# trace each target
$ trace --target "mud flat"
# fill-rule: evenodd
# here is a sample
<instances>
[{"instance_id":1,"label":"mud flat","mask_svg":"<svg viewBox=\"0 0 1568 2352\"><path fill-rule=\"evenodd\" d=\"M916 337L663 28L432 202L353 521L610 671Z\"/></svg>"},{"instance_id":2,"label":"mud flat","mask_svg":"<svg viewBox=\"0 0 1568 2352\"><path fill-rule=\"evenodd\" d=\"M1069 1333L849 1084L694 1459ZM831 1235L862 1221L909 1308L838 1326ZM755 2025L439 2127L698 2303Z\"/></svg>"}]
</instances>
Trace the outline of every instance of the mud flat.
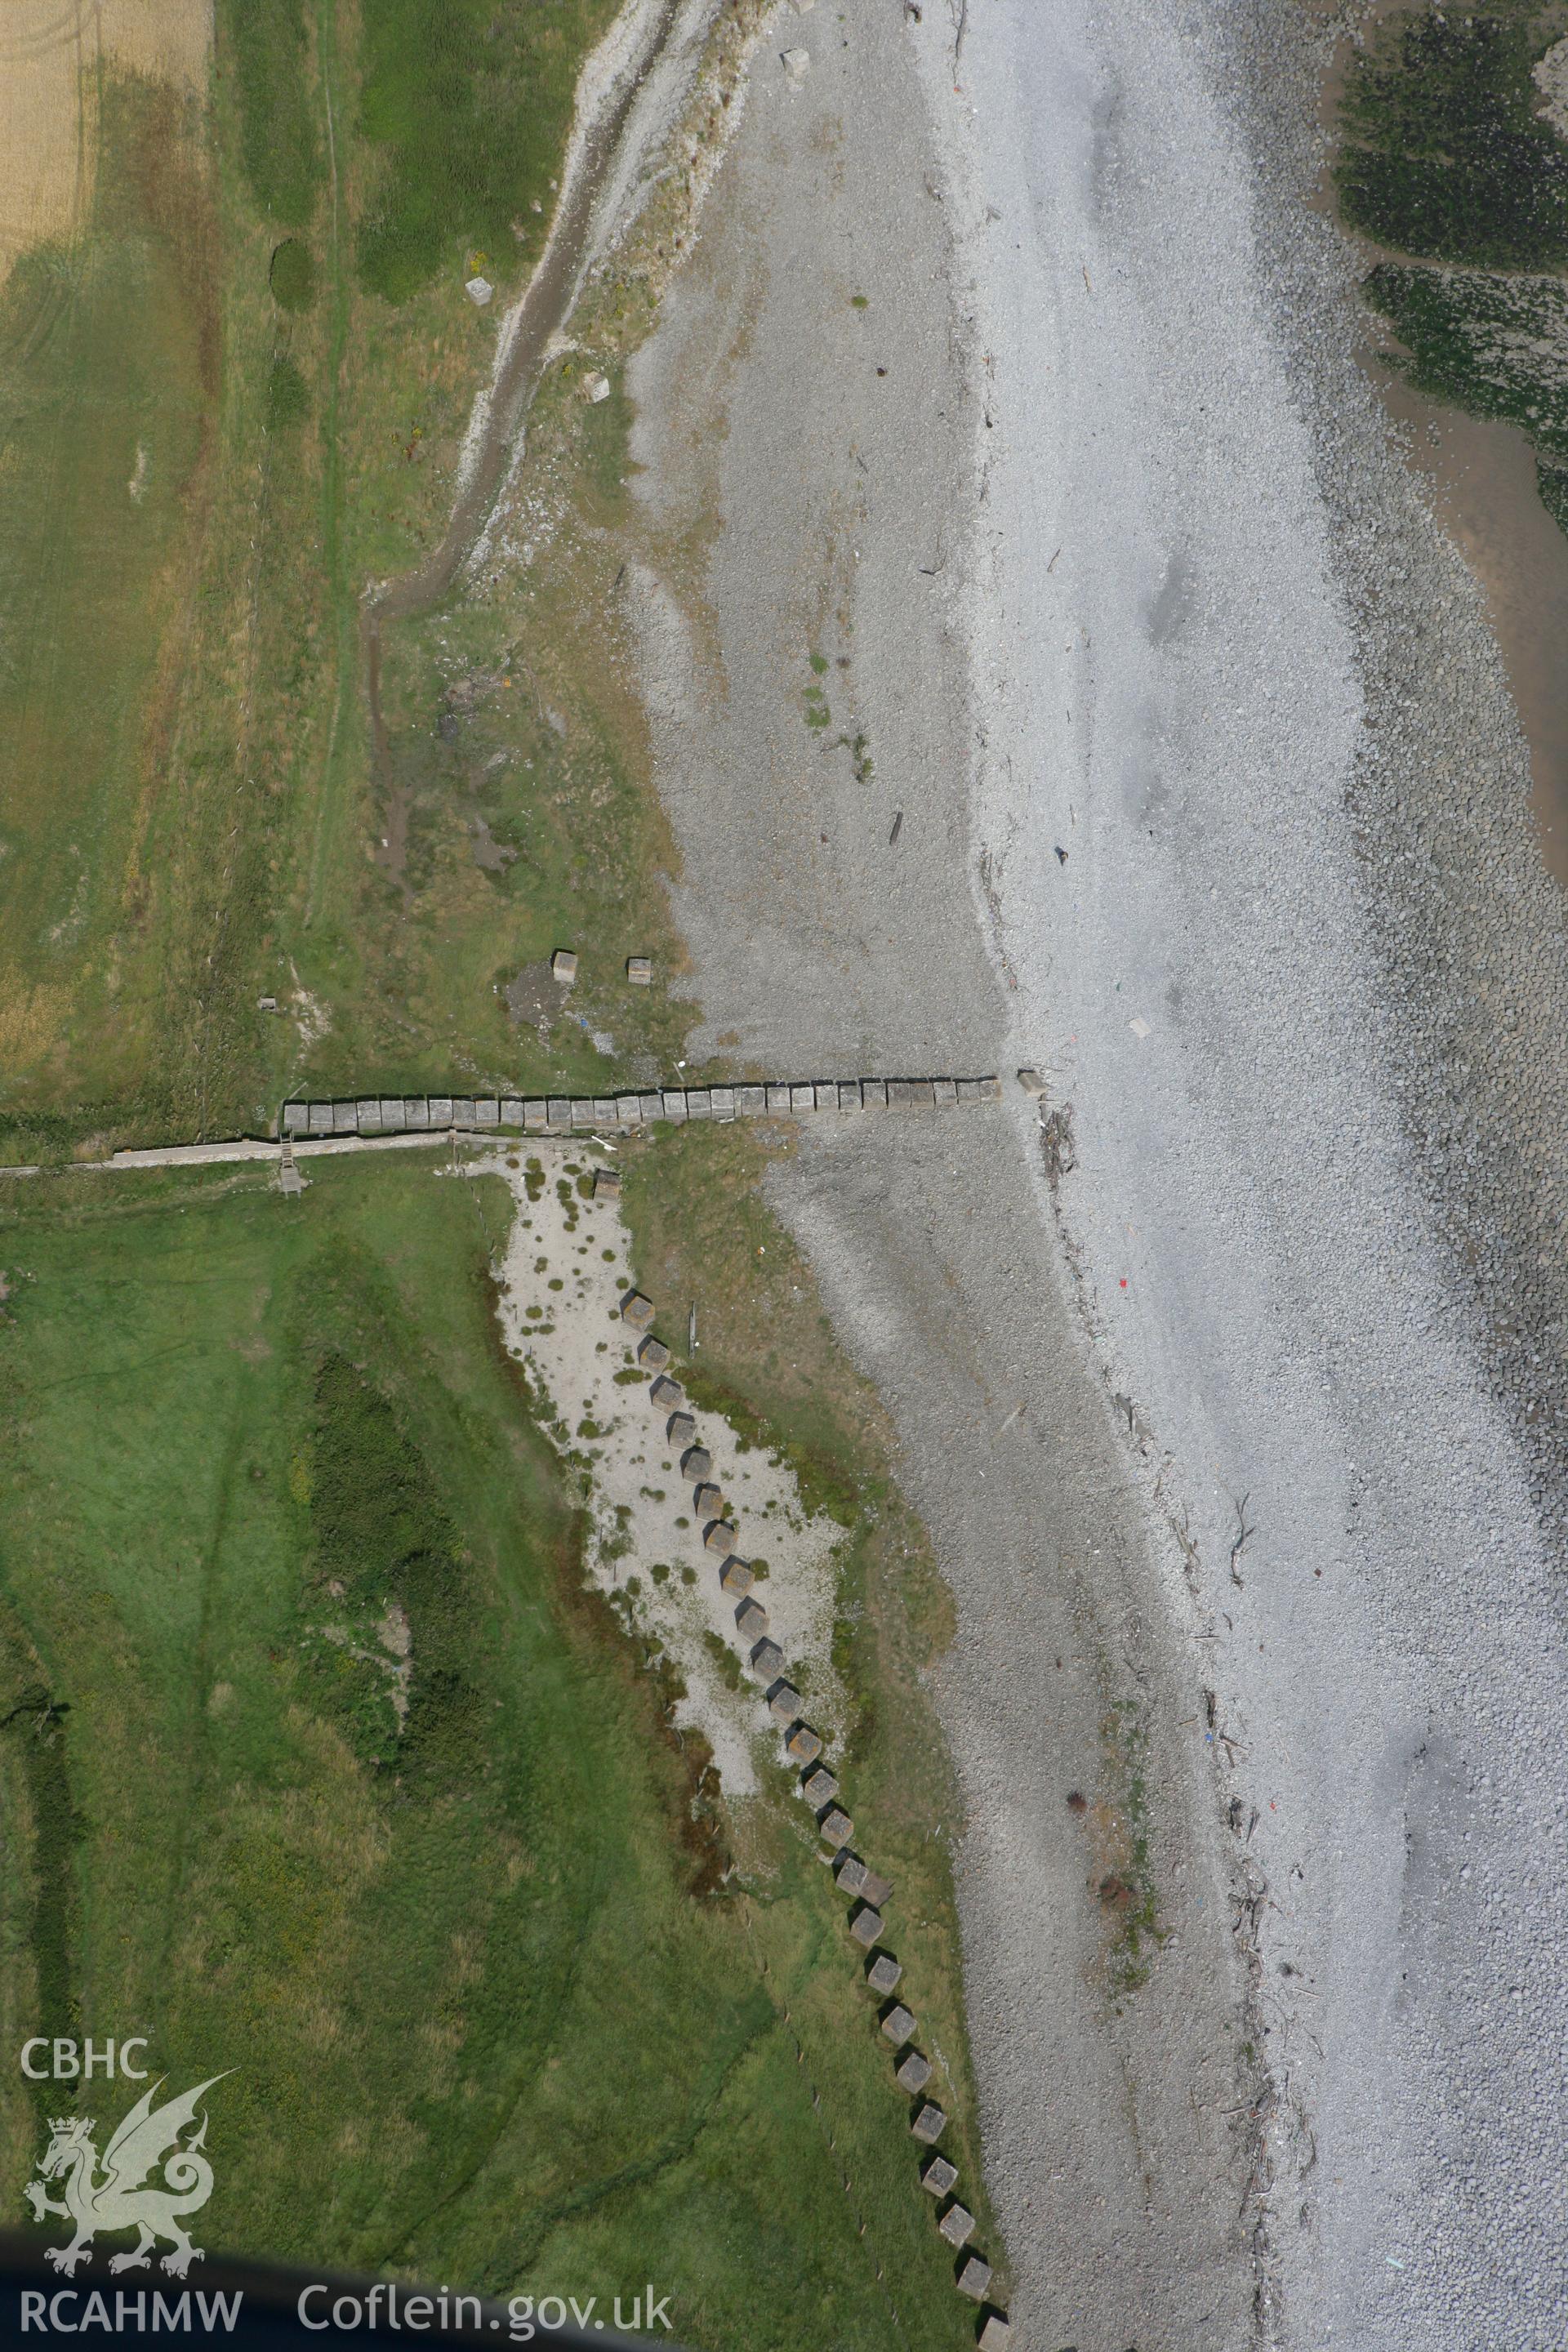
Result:
<instances>
[{"instance_id":1,"label":"mud flat","mask_svg":"<svg viewBox=\"0 0 1568 2352\"><path fill-rule=\"evenodd\" d=\"M1091 1349L1126 1407L1172 1634L1203 1647L1216 1789L1259 1897L1252 1991L1273 2091L1250 2204L1257 2297L1247 2329L1215 2339L1389 2348L1559 2343L1568 2295L1557 2116L1567 2010L1563 1879L1552 1864L1568 1790L1562 1614L1564 1143L1568 1143L1568 926L1531 829L1530 761L1478 583L1431 516L1361 373L1352 258L1315 211L1317 35L1291 10L1069 4L972 10L961 61L925 50L984 396L966 599L976 718L976 844L1000 908L1017 1058L1047 1062L1071 1134L1053 1206ZM1084 2352L1114 2337L1086 2317Z\"/></svg>"}]
</instances>

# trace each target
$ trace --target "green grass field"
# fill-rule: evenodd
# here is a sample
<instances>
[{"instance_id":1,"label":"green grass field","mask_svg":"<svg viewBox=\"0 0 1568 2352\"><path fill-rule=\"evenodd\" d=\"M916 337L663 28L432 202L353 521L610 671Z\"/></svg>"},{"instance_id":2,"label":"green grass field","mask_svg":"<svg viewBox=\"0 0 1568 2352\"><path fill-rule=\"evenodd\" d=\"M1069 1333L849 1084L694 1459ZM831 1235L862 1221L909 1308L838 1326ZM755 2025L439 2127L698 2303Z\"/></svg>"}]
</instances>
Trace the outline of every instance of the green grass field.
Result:
<instances>
[{"instance_id":1,"label":"green grass field","mask_svg":"<svg viewBox=\"0 0 1568 2352\"><path fill-rule=\"evenodd\" d=\"M152 2061L181 2081L236 2069L211 2095L209 2245L438 2276L499 2293L668 2294L677 2337L713 2347L962 2344L971 2328L917 2178L905 2111L830 1882L782 1803L751 1811L744 1870L727 1879L724 1832L693 1825L692 1769L665 1730L661 1691L580 1580L577 1525L495 1336L486 1268L510 1205L500 1187L446 1178L419 1163L317 1162L302 1202L285 1203L256 1176L61 1178L4 1210L0 1335L0 1769L13 1835L0 1883L0 2010L13 2032L149 2033ZM859 1769L879 1844L907 1872L910 1980L952 2053L963 2050L944 1869L914 1788L895 1802L881 1768L904 1736L868 1701ZM5 2083L5 2200L16 2211L40 2122L14 2078ZM401 1728L387 1612L402 1611L412 1643ZM859 1599L886 1574L858 1568Z\"/></svg>"}]
</instances>

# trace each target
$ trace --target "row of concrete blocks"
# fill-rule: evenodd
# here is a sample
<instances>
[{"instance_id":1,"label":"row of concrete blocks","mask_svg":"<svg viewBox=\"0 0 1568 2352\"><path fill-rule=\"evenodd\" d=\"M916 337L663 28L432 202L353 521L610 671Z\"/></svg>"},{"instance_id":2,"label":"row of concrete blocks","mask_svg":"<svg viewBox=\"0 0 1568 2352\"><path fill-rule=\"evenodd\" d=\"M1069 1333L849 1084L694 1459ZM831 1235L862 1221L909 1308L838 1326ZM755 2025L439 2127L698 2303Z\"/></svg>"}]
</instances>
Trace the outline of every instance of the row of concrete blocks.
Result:
<instances>
[{"instance_id":1,"label":"row of concrete blocks","mask_svg":"<svg viewBox=\"0 0 1568 2352\"><path fill-rule=\"evenodd\" d=\"M928 1107L967 1107L1001 1097L1000 1081L990 1076L976 1078L873 1079L824 1083L758 1083L705 1088L668 1089L592 1098L393 1097L326 1102L290 1101L282 1111L282 1132L289 1138L494 1129L535 1133L570 1133L700 1120L727 1122L742 1117Z\"/></svg>"},{"instance_id":2,"label":"row of concrete blocks","mask_svg":"<svg viewBox=\"0 0 1568 2352\"><path fill-rule=\"evenodd\" d=\"M916 2020L904 2005L891 1998L903 1975L901 1964L880 1942L892 1884L874 1872L849 1848L854 1822L839 1803L840 1783L827 1763L821 1737L803 1719L803 1696L789 1679L784 1652L768 1633L769 1614L755 1592L752 1566L734 1550L741 1538L721 1490L710 1483L714 1465L710 1451L698 1442L698 1426L680 1383L668 1373L669 1350L652 1330L656 1309L646 1295L634 1291L621 1301L622 1318L640 1335L637 1353L640 1368L654 1374L650 1400L667 1413L665 1438L680 1454L683 1476L691 1485L705 1549L718 1559L721 1584L727 1596L739 1601L733 1618L752 1673L764 1686L768 1712L783 1734L785 1755L798 1774L798 1791L814 1813L822 1840L833 1850L836 1884L851 1903L848 1933L865 1953L865 1979L882 2000L880 2029L899 2053L895 2076L916 2105L910 2123L911 2135L931 2151L921 2173L921 2187L938 2201L938 2231L956 2254L955 2283L961 2292L984 2306L994 2273L983 2254L969 2246L976 2218L955 2194L958 2168L934 2148L949 2120L941 2105L923 2096L933 2068L915 2044ZM982 2313L977 2339L981 2352L1007 2352L1012 2332L1005 2314L991 2306Z\"/></svg>"}]
</instances>

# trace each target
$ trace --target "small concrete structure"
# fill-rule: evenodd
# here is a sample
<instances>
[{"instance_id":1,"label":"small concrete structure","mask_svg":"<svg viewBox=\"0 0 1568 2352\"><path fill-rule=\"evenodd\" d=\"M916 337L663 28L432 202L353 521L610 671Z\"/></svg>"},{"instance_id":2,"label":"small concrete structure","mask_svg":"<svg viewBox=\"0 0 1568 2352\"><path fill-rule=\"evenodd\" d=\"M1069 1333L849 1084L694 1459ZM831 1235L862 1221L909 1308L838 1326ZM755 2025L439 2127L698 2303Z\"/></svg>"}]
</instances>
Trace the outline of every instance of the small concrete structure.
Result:
<instances>
[{"instance_id":1,"label":"small concrete structure","mask_svg":"<svg viewBox=\"0 0 1568 2352\"><path fill-rule=\"evenodd\" d=\"M476 275L465 282L464 290L472 303L478 308L485 307L491 301L494 291L493 285L481 276Z\"/></svg>"},{"instance_id":2,"label":"small concrete structure","mask_svg":"<svg viewBox=\"0 0 1568 2352\"><path fill-rule=\"evenodd\" d=\"M797 1766L805 1766L816 1760L823 1753L823 1743L819 1736L806 1724L796 1724L784 1742L786 1753Z\"/></svg>"},{"instance_id":3,"label":"small concrete structure","mask_svg":"<svg viewBox=\"0 0 1568 2352\"><path fill-rule=\"evenodd\" d=\"M623 1319L635 1329L643 1332L648 1331L655 1318L656 1309L652 1301L640 1292L633 1291L622 1301L621 1313Z\"/></svg>"},{"instance_id":4,"label":"small concrete structure","mask_svg":"<svg viewBox=\"0 0 1568 2352\"><path fill-rule=\"evenodd\" d=\"M892 1883L879 1874L867 1870L859 1893L864 1900L879 1907L885 1906L894 1891Z\"/></svg>"},{"instance_id":5,"label":"small concrete structure","mask_svg":"<svg viewBox=\"0 0 1568 2352\"><path fill-rule=\"evenodd\" d=\"M1046 1082L1037 1068L1030 1066L1019 1068L1016 1074L1019 1086L1026 1096L1037 1100L1043 1098L1047 1091Z\"/></svg>"},{"instance_id":6,"label":"small concrete structure","mask_svg":"<svg viewBox=\"0 0 1568 2352\"><path fill-rule=\"evenodd\" d=\"M582 389L584 396L590 404L598 404L608 398L612 388L608 378L602 373L590 371L584 374L582 380Z\"/></svg>"},{"instance_id":7,"label":"small concrete structure","mask_svg":"<svg viewBox=\"0 0 1568 2352\"><path fill-rule=\"evenodd\" d=\"M938 1107L951 1107L956 1104L956 1087L953 1080L946 1078L938 1078L932 1081L933 1102Z\"/></svg>"},{"instance_id":8,"label":"small concrete structure","mask_svg":"<svg viewBox=\"0 0 1568 2352\"><path fill-rule=\"evenodd\" d=\"M770 1622L768 1612L760 1601L748 1596L740 1604L735 1612L735 1622L737 1631L742 1638L749 1641L757 1640L767 1632Z\"/></svg>"},{"instance_id":9,"label":"small concrete structure","mask_svg":"<svg viewBox=\"0 0 1568 2352\"><path fill-rule=\"evenodd\" d=\"M957 2168L945 2158L933 2155L921 2168L921 2185L928 2193L939 2198L945 2196L953 2187L958 2177Z\"/></svg>"},{"instance_id":10,"label":"small concrete structure","mask_svg":"<svg viewBox=\"0 0 1568 2352\"><path fill-rule=\"evenodd\" d=\"M833 1806L818 1822L819 1833L827 1843L837 1849L847 1843L853 1833L854 1826L852 1819L840 1808Z\"/></svg>"},{"instance_id":11,"label":"small concrete structure","mask_svg":"<svg viewBox=\"0 0 1568 2352\"><path fill-rule=\"evenodd\" d=\"M596 1127L610 1127L615 1125L616 1120L616 1103L614 1097L594 1097L593 1103L594 1123Z\"/></svg>"},{"instance_id":12,"label":"small concrete structure","mask_svg":"<svg viewBox=\"0 0 1568 2352\"><path fill-rule=\"evenodd\" d=\"M963 2248L973 2234L975 2225L974 2216L955 2199L938 2220L939 2233L956 2249Z\"/></svg>"},{"instance_id":13,"label":"small concrete structure","mask_svg":"<svg viewBox=\"0 0 1568 2352\"><path fill-rule=\"evenodd\" d=\"M691 1446L681 1457L680 1466L683 1475L695 1486L710 1478L713 1465L710 1452L700 1446Z\"/></svg>"},{"instance_id":14,"label":"small concrete structure","mask_svg":"<svg viewBox=\"0 0 1568 2352\"><path fill-rule=\"evenodd\" d=\"M618 1202L622 1196L622 1179L618 1171L600 1170L595 1174L594 1183L594 1196L595 1200L604 1200L609 1202Z\"/></svg>"},{"instance_id":15,"label":"small concrete structure","mask_svg":"<svg viewBox=\"0 0 1568 2352\"><path fill-rule=\"evenodd\" d=\"M955 2282L959 2292L979 2302L984 2299L993 2275L991 2266L978 2254L970 2254L964 2261L957 2273Z\"/></svg>"},{"instance_id":16,"label":"small concrete structure","mask_svg":"<svg viewBox=\"0 0 1568 2352\"><path fill-rule=\"evenodd\" d=\"M879 1993L889 1993L895 1989L903 1973L901 1966L890 1953L878 1952L869 1959L866 1970L867 1981L872 1990Z\"/></svg>"},{"instance_id":17,"label":"small concrete structure","mask_svg":"<svg viewBox=\"0 0 1568 2352\"><path fill-rule=\"evenodd\" d=\"M803 1115L813 1111L816 1107L816 1089L811 1084L793 1084L789 1089L789 1108L795 1115Z\"/></svg>"},{"instance_id":18,"label":"small concrete structure","mask_svg":"<svg viewBox=\"0 0 1568 2352\"><path fill-rule=\"evenodd\" d=\"M684 1089L666 1089L661 1096L662 1117L675 1123L683 1123L687 1116L687 1097Z\"/></svg>"},{"instance_id":19,"label":"small concrete structure","mask_svg":"<svg viewBox=\"0 0 1568 2352\"><path fill-rule=\"evenodd\" d=\"M464 1128L471 1128L476 1122L477 1107L474 1098L453 1098L453 1125Z\"/></svg>"},{"instance_id":20,"label":"small concrete structure","mask_svg":"<svg viewBox=\"0 0 1568 2352\"><path fill-rule=\"evenodd\" d=\"M431 1129L437 1130L447 1128L453 1123L453 1106L451 1098L431 1097L429 1103Z\"/></svg>"},{"instance_id":21,"label":"small concrete structure","mask_svg":"<svg viewBox=\"0 0 1568 2352\"><path fill-rule=\"evenodd\" d=\"M663 1116L663 1098L660 1093L643 1093L638 1098L640 1116L644 1124L650 1124L658 1121Z\"/></svg>"},{"instance_id":22,"label":"small concrete structure","mask_svg":"<svg viewBox=\"0 0 1568 2352\"><path fill-rule=\"evenodd\" d=\"M630 984L646 987L651 985L653 968L651 957L634 955L626 960L626 977Z\"/></svg>"},{"instance_id":23,"label":"small concrete structure","mask_svg":"<svg viewBox=\"0 0 1568 2352\"><path fill-rule=\"evenodd\" d=\"M544 1131L548 1122L547 1103L542 1098L524 1099L524 1129L531 1134Z\"/></svg>"},{"instance_id":24,"label":"small concrete structure","mask_svg":"<svg viewBox=\"0 0 1568 2352\"><path fill-rule=\"evenodd\" d=\"M851 1914L848 1924L851 1937L865 1948L870 1948L876 1942L881 1932L884 1923L880 1913L868 1906L858 1905ZM923 2085L917 2084L911 2086L917 2090Z\"/></svg>"},{"instance_id":25,"label":"small concrete structure","mask_svg":"<svg viewBox=\"0 0 1568 2352\"><path fill-rule=\"evenodd\" d=\"M978 1102L980 1098L979 1081L960 1079L956 1083L957 1101L962 1106L968 1106Z\"/></svg>"},{"instance_id":26,"label":"small concrete structure","mask_svg":"<svg viewBox=\"0 0 1568 2352\"><path fill-rule=\"evenodd\" d=\"M896 2069L896 2078L903 2089L912 2097L923 2091L931 2077L932 2070L930 2063L920 2051L910 2049Z\"/></svg>"},{"instance_id":27,"label":"small concrete structure","mask_svg":"<svg viewBox=\"0 0 1568 2352\"><path fill-rule=\"evenodd\" d=\"M819 1810L830 1803L839 1793L839 1784L836 1777L824 1767L816 1764L804 1777L801 1785L801 1794L815 1810Z\"/></svg>"},{"instance_id":28,"label":"small concrete structure","mask_svg":"<svg viewBox=\"0 0 1568 2352\"><path fill-rule=\"evenodd\" d=\"M924 2144L933 2144L944 2130L948 2119L943 2110L934 2103L925 2102L921 2107L911 2123L910 2128L913 2136Z\"/></svg>"},{"instance_id":29,"label":"small concrete structure","mask_svg":"<svg viewBox=\"0 0 1568 2352\"><path fill-rule=\"evenodd\" d=\"M634 1094L616 1097L616 1108L617 1122L624 1127L634 1128L641 1122L642 1113L640 1099Z\"/></svg>"},{"instance_id":30,"label":"small concrete structure","mask_svg":"<svg viewBox=\"0 0 1568 2352\"><path fill-rule=\"evenodd\" d=\"M738 1116L756 1116L766 1109L766 1087L758 1084L745 1084L735 1088L735 1108Z\"/></svg>"},{"instance_id":31,"label":"small concrete structure","mask_svg":"<svg viewBox=\"0 0 1568 2352\"><path fill-rule=\"evenodd\" d=\"M738 1600L750 1591L755 1581L754 1573L749 1563L736 1557L732 1557L724 1563L720 1572L720 1580L722 1591Z\"/></svg>"},{"instance_id":32,"label":"small concrete structure","mask_svg":"<svg viewBox=\"0 0 1568 2352\"><path fill-rule=\"evenodd\" d=\"M752 1670L761 1680L771 1683L779 1674L784 1663L784 1653L778 1644L769 1638L764 1637L755 1643L751 1652L749 1663Z\"/></svg>"},{"instance_id":33,"label":"small concrete structure","mask_svg":"<svg viewBox=\"0 0 1568 2352\"><path fill-rule=\"evenodd\" d=\"M797 1717L801 1703L801 1694L785 1679L781 1678L767 1695L767 1703L770 1714L777 1722L787 1726Z\"/></svg>"},{"instance_id":34,"label":"small concrete structure","mask_svg":"<svg viewBox=\"0 0 1568 2352\"><path fill-rule=\"evenodd\" d=\"M770 1083L765 1087L766 1108L769 1112L788 1112L791 1108L791 1089L787 1085Z\"/></svg>"},{"instance_id":35,"label":"small concrete structure","mask_svg":"<svg viewBox=\"0 0 1568 2352\"><path fill-rule=\"evenodd\" d=\"M900 2003L892 2003L884 2012L880 2021L881 2032L896 2045L903 2043L914 2032L916 2021L912 2014Z\"/></svg>"},{"instance_id":36,"label":"small concrete structure","mask_svg":"<svg viewBox=\"0 0 1568 2352\"><path fill-rule=\"evenodd\" d=\"M553 952L551 964L552 975L560 985L568 986L574 982L578 970L578 958L575 951L561 949Z\"/></svg>"},{"instance_id":37,"label":"small concrete structure","mask_svg":"<svg viewBox=\"0 0 1568 2352\"><path fill-rule=\"evenodd\" d=\"M837 1090L837 1108L842 1111L860 1111L863 1108L862 1093L859 1082L839 1083Z\"/></svg>"},{"instance_id":38,"label":"small concrete structure","mask_svg":"<svg viewBox=\"0 0 1568 2352\"><path fill-rule=\"evenodd\" d=\"M572 1125L572 1104L569 1098L552 1098L546 1101L546 1124L549 1130L556 1132L570 1132Z\"/></svg>"},{"instance_id":39,"label":"small concrete structure","mask_svg":"<svg viewBox=\"0 0 1568 2352\"><path fill-rule=\"evenodd\" d=\"M709 1119L711 1116L711 1097L710 1089L689 1089L687 1093L687 1107L689 1119Z\"/></svg>"},{"instance_id":40,"label":"small concrete structure","mask_svg":"<svg viewBox=\"0 0 1568 2352\"><path fill-rule=\"evenodd\" d=\"M732 1553L738 1538L738 1529L733 1524L722 1520L715 1522L707 1528L704 1535L704 1547L709 1551L726 1559Z\"/></svg>"},{"instance_id":41,"label":"small concrete structure","mask_svg":"<svg viewBox=\"0 0 1568 2352\"><path fill-rule=\"evenodd\" d=\"M711 1089L712 1118L717 1121L729 1122L735 1117L735 1091L732 1087L716 1087Z\"/></svg>"},{"instance_id":42,"label":"small concrete structure","mask_svg":"<svg viewBox=\"0 0 1568 2352\"><path fill-rule=\"evenodd\" d=\"M862 1896L869 1874L865 1864L858 1855L847 1853L839 1856L834 1867L836 1882L840 1891L853 1896Z\"/></svg>"},{"instance_id":43,"label":"small concrete structure","mask_svg":"<svg viewBox=\"0 0 1568 2352\"><path fill-rule=\"evenodd\" d=\"M721 1490L715 1485L706 1483L698 1486L693 1497L693 1507L698 1517L706 1520L721 1518L725 1509L725 1498Z\"/></svg>"},{"instance_id":44,"label":"small concrete structure","mask_svg":"<svg viewBox=\"0 0 1568 2352\"><path fill-rule=\"evenodd\" d=\"M887 1084L887 1099L889 1108L908 1108L912 1100L912 1091L909 1082L899 1080L889 1080Z\"/></svg>"},{"instance_id":45,"label":"small concrete structure","mask_svg":"<svg viewBox=\"0 0 1568 2352\"><path fill-rule=\"evenodd\" d=\"M662 1371L670 1360L670 1352L667 1344L649 1333L639 1342L637 1351L637 1361L647 1371Z\"/></svg>"},{"instance_id":46,"label":"small concrete structure","mask_svg":"<svg viewBox=\"0 0 1568 2352\"><path fill-rule=\"evenodd\" d=\"M524 1123L524 1108L521 1098L507 1097L501 1099L500 1107L500 1125L512 1129L521 1129ZM410 1124L428 1124L427 1118L416 1123L411 1117Z\"/></svg>"},{"instance_id":47,"label":"small concrete structure","mask_svg":"<svg viewBox=\"0 0 1568 2352\"><path fill-rule=\"evenodd\" d=\"M875 1108L887 1108L888 1093L886 1082L878 1080L862 1081L862 1096L864 1107L868 1109Z\"/></svg>"},{"instance_id":48,"label":"small concrete structure","mask_svg":"<svg viewBox=\"0 0 1568 2352\"><path fill-rule=\"evenodd\" d=\"M1000 2312L993 2311L985 2316L977 2338L978 2352L1009 2352L1012 2341L1012 2328L1005 2315Z\"/></svg>"},{"instance_id":49,"label":"small concrete structure","mask_svg":"<svg viewBox=\"0 0 1568 2352\"><path fill-rule=\"evenodd\" d=\"M671 1410L684 1401L684 1390L679 1381L665 1374L661 1374L653 1381L649 1392L651 1400L657 1404Z\"/></svg>"},{"instance_id":50,"label":"small concrete structure","mask_svg":"<svg viewBox=\"0 0 1568 2352\"><path fill-rule=\"evenodd\" d=\"M683 1451L690 1446L695 1439L697 1426L695 1419L689 1411L678 1410L670 1414L667 1423L666 1434L670 1444L677 1449Z\"/></svg>"}]
</instances>

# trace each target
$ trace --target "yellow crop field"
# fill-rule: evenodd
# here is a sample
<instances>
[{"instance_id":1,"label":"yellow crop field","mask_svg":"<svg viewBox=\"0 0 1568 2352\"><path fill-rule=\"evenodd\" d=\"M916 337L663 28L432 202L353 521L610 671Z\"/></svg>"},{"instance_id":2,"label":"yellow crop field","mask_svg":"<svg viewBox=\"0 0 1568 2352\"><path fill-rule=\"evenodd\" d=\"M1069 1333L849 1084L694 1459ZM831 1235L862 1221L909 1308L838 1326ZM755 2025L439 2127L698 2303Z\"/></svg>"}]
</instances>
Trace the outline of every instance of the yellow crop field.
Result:
<instances>
[{"instance_id":1,"label":"yellow crop field","mask_svg":"<svg viewBox=\"0 0 1568 2352\"><path fill-rule=\"evenodd\" d=\"M7 0L0 14L0 284L22 252L50 237L70 236L83 219L93 193L97 78L105 65L198 88L204 82L211 28L207 0Z\"/></svg>"}]
</instances>

